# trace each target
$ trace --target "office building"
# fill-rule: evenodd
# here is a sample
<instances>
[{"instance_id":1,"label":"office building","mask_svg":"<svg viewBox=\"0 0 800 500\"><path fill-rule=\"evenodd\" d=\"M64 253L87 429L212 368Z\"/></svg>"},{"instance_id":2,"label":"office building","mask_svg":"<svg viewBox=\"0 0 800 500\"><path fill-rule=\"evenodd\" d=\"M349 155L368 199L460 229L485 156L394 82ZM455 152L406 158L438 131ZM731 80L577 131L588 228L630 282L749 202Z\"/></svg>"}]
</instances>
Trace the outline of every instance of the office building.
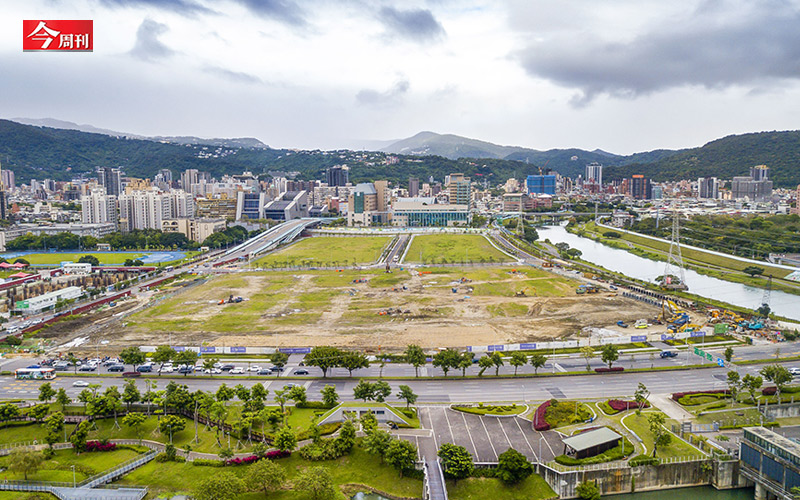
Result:
<instances>
[{"instance_id":1,"label":"office building","mask_svg":"<svg viewBox=\"0 0 800 500\"><path fill-rule=\"evenodd\" d=\"M6 169L2 169L0 172L0 182L5 190L11 191L15 189L15 174L13 171Z\"/></svg>"},{"instance_id":2,"label":"office building","mask_svg":"<svg viewBox=\"0 0 800 500\"><path fill-rule=\"evenodd\" d=\"M650 180L642 175L633 175L630 180L629 187L630 185L630 196L635 199L645 200L646 199L652 199L652 186Z\"/></svg>"},{"instance_id":3,"label":"office building","mask_svg":"<svg viewBox=\"0 0 800 500\"><path fill-rule=\"evenodd\" d=\"M378 196L376 186L371 183L358 183L351 192L348 199L348 209L347 218L349 226L358 225L371 225L378 209Z\"/></svg>"},{"instance_id":4,"label":"office building","mask_svg":"<svg viewBox=\"0 0 800 500\"><path fill-rule=\"evenodd\" d=\"M303 191L297 192L288 192L279 198L267 203L264 209L264 216L268 219L286 221L301 218L308 217L309 203L308 196L308 192Z\"/></svg>"},{"instance_id":5,"label":"office building","mask_svg":"<svg viewBox=\"0 0 800 500\"><path fill-rule=\"evenodd\" d=\"M116 226L118 222L117 209L117 196L109 195L102 191L94 191L89 194L81 197L81 222L84 224L103 224L110 223Z\"/></svg>"},{"instance_id":6,"label":"office building","mask_svg":"<svg viewBox=\"0 0 800 500\"><path fill-rule=\"evenodd\" d=\"M266 193L262 192L250 192L240 191L237 193L236 220L252 219L265 219L264 208L268 201Z\"/></svg>"},{"instance_id":7,"label":"office building","mask_svg":"<svg viewBox=\"0 0 800 500\"><path fill-rule=\"evenodd\" d=\"M196 200L196 215L200 218L222 218L226 220L235 220L237 208L237 198L228 197L224 193L218 198L201 198Z\"/></svg>"},{"instance_id":8,"label":"office building","mask_svg":"<svg viewBox=\"0 0 800 500\"><path fill-rule=\"evenodd\" d=\"M700 177L702 178L698 178L698 198L705 199L715 199L719 198L719 180L715 177L710 177L706 178Z\"/></svg>"},{"instance_id":9,"label":"office building","mask_svg":"<svg viewBox=\"0 0 800 500\"><path fill-rule=\"evenodd\" d=\"M448 200L451 205L465 205L469 206L471 202L471 185L470 178L465 176L461 173L453 173L448 176L447 190L448 192Z\"/></svg>"},{"instance_id":10,"label":"office building","mask_svg":"<svg viewBox=\"0 0 800 500\"><path fill-rule=\"evenodd\" d=\"M409 181L408 193L409 197L415 197L419 195L420 185L419 178L411 177L410 176Z\"/></svg>"},{"instance_id":11,"label":"office building","mask_svg":"<svg viewBox=\"0 0 800 500\"><path fill-rule=\"evenodd\" d=\"M216 232L223 231L227 225L225 219L220 218L216 219L199 219L184 217L180 218L166 219L162 221L162 231L166 233L180 233L185 235L189 239L201 243L209 236Z\"/></svg>"},{"instance_id":12,"label":"office building","mask_svg":"<svg viewBox=\"0 0 800 500\"><path fill-rule=\"evenodd\" d=\"M596 162L593 162L585 166L585 172L584 183L591 183L597 185L601 187L603 182L602 177L603 166Z\"/></svg>"},{"instance_id":13,"label":"office building","mask_svg":"<svg viewBox=\"0 0 800 500\"><path fill-rule=\"evenodd\" d=\"M15 311L24 315L33 315L54 307L60 301L77 299L83 295L82 288L75 286L71 286L61 289L45 293L41 295L24 300L17 301L15 304Z\"/></svg>"},{"instance_id":14,"label":"office building","mask_svg":"<svg viewBox=\"0 0 800 500\"><path fill-rule=\"evenodd\" d=\"M99 184L104 188L107 195L119 196L122 192L121 172L119 168L103 167L98 167L96 172L97 172Z\"/></svg>"},{"instance_id":15,"label":"office building","mask_svg":"<svg viewBox=\"0 0 800 500\"><path fill-rule=\"evenodd\" d=\"M346 186L349 182L349 169L346 165L329 167L326 171L326 182L330 188L331 187Z\"/></svg>"},{"instance_id":16,"label":"office building","mask_svg":"<svg viewBox=\"0 0 800 500\"><path fill-rule=\"evenodd\" d=\"M469 205L437 204L432 197L425 200L416 199L411 201L399 200L393 202L391 220L393 226L408 227L431 227L464 226L470 223Z\"/></svg>"},{"instance_id":17,"label":"office building","mask_svg":"<svg viewBox=\"0 0 800 500\"><path fill-rule=\"evenodd\" d=\"M526 181L526 185L528 194L547 194L552 196L556 194L556 176L551 174L545 175L528 175Z\"/></svg>"}]
</instances>

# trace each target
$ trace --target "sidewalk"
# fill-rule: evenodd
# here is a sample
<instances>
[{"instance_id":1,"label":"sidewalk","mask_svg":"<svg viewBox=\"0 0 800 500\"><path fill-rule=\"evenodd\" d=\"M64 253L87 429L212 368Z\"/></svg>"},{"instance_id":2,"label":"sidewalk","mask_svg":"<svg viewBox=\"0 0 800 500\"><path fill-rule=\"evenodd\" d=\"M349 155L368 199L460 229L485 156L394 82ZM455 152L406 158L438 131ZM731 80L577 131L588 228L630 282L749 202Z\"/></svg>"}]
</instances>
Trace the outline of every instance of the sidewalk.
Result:
<instances>
[{"instance_id":1,"label":"sidewalk","mask_svg":"<svg viewBox=\"0 0 800 500\"><path fill-rule=\"evenodd\" d=\"M694 419L694 415L685 410L677 403L671 399L671 394L651 394L649 398L651 404L664 412L667 416L667 417L681 422Z\"/></svg>"}]
</instances>

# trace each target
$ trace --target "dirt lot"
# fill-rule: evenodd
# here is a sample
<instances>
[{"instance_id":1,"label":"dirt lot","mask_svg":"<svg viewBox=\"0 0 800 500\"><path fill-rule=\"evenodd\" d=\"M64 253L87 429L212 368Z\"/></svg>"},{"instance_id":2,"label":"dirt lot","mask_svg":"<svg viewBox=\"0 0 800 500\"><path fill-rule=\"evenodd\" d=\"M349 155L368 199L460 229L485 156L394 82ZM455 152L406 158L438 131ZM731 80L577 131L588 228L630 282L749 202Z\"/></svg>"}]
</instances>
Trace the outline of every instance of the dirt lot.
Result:
<instances>
[{"instance_id":1,"label":"dirt lot","mask_svg":"<svg viewBox=\"0 0 800 500\"><path fill-rule=\"evenodd\" d=\"M656 316L658 309L608 293L593 295L575 295L574 290L578 282L532 269L513 273L509 267L477 268L427 269L424 275L408 270L386 275L379 270L334 272L306 271L295 273L239 273L211 278L208 282L179 291L168 291L152 305L127 317L113 328L100 329L99 335L115 344L151 344L161 342L166 334L171 334L173 344L191 344L255 346L292 346L335 345L362 348L402 349L411 342L430 347L478 345L543 340L577 334L585 326L609 327L619 320L631 321ZM228 299L231 295L243 297L242 302L219 304L220 299ZM524 290L525 297L514 296Z\"/></svg>"}]
</instances>

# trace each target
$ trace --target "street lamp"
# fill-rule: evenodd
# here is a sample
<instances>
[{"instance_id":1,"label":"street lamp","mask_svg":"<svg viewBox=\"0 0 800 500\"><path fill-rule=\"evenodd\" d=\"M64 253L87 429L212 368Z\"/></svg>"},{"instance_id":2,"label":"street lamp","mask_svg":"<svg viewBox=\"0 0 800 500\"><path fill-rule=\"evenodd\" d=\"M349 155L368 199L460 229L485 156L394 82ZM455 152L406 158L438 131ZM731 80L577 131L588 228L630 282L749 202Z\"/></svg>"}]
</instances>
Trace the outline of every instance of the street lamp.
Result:
<instances>
[{"instance_id":1,"label":"street lamp","mask_svg":"<svg viewBox=\"0 0 800 500\"><path fill-rule=\"evenodd\" d=\"M75 466L76 465L71 465L71 467L73 474L73 488L77 487L76 486Z\"/></svg>"}]
</instances>

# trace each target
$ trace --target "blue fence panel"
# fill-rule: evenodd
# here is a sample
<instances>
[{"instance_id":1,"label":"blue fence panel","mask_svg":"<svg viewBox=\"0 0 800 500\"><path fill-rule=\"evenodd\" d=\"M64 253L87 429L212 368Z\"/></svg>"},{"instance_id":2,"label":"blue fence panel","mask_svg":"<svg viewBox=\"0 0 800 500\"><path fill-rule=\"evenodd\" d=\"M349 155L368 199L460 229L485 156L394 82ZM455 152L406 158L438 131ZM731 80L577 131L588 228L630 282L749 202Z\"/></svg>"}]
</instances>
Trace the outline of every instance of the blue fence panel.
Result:
<instances>
[{"instance_id":1,"label":"blue fence panel","mask_svg":"<svg viewBox=\"0 0 800 500\"><path fill-rule=\"evenodd\" d=\"M524 343L520 344L520 349L523 350L535 350L536 348L536 344L534 343Z\"/></svg>"},{"instance_id":2,"label":"blue fence panel","mask_svg":"<svg viewBox=\"0 0 800 500\"><path fill-rule=\"evenodd\" d=\"M646 342L647 338L647 336L645 335L640 335L638 336L631 336L631 342Z\"/></svg>"},{"instance_id":3,"label":"blue fence panel","mask_svg":"<svg viewBox=\"0 0 800 500\"><path fill-rule=\"evenodd\" d=\"M489 352L498 351L504 351L504 345L490 345L488 346L488 350Z\"/></svg>"},{"instance_id":4,"label":"blue fence panel","mask_svg":"<svg viewBox=\"0 0 800 500\"><path fill-rule=\"evenodd\" d=\"M230 350L231 353L246 353L246 347L231 347Z\"/></svg>"}]
</instances>

